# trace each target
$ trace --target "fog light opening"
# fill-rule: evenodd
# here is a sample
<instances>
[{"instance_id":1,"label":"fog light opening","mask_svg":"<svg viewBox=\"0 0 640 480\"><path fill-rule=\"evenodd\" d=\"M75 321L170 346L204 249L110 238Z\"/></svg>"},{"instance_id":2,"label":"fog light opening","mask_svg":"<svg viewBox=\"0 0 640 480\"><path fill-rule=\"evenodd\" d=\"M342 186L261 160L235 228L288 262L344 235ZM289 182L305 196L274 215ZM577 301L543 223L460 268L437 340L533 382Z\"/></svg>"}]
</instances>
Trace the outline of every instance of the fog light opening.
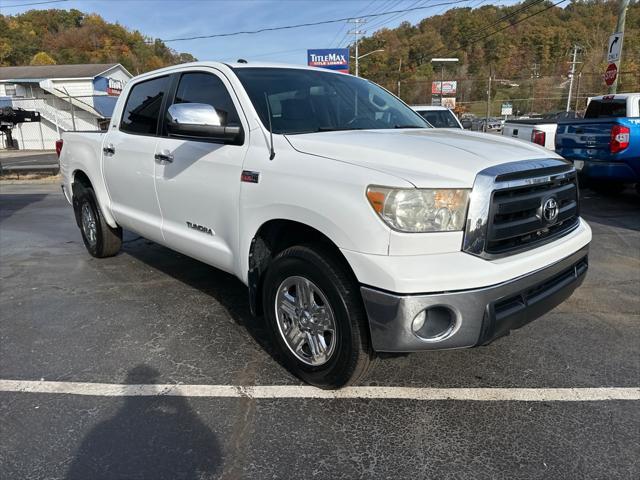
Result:
<instances>
[{"instance_id":1,"label":"fog light opening","mask_svg":"<svg viewBox=\"0 0 640 480\"><path fill-rule=\"evenodd\" d=\"M452 334L456 326L456 314L450 307L438 305L440 306L433 306L421 311L414 319L412 323L412 329L414 334L425 341L439 341L443 340Z\"/></svg>"}]
</instances>

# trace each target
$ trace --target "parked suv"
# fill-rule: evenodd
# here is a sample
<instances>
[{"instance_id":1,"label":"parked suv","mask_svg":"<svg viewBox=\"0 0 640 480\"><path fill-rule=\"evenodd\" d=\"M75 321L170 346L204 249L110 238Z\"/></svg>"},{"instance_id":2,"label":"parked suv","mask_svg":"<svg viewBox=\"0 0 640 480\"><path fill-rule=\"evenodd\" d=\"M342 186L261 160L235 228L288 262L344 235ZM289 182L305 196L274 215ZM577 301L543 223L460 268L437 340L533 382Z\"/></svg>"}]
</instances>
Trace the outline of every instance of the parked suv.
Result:
<instances>
[{"instance_id":1,"label":"parked suv","mask_svg":"<svg viewBox=\"0 0 640 480\"><path fill-rule=\"evenodd\" d=\"M91 255L102 258L119 253L123 228L237 276L247 287L251 312L264 318L289 369L314 386L333 389L359 380L366 372L378 352L405 352L482 346L535 319L567 298L585 277L591 231L579 214L578 190L573 166L552 152L532 144L460 130L435 129L403 102L372 82L344 74L306 67L263 64L196 62L162 69L131 79L120 96L107 132L64 134L60 160L65 197L72 203L85 246Z\"/></svg>"}]
</instances>

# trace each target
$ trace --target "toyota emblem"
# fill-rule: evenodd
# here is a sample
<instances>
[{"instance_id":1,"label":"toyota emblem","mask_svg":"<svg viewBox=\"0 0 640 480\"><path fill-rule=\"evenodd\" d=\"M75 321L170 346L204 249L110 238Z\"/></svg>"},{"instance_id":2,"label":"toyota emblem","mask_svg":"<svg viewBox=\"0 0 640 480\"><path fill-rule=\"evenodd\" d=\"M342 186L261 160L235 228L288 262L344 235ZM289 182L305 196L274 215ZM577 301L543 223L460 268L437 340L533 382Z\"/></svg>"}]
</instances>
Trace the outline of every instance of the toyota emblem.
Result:
<instances>
[{"instance_id":1,"label":"toyota emblem","mask_svg":"<svg viewBox=\"0 0 640 480\"><path fill-rule=\"evenodd\" d=\"M554 223L557 219L559 211L558 204L555 198L552 197L547 199L544 203L542 207L542 216L546 222L550 223Z\"/></svg>"}]
</instances>

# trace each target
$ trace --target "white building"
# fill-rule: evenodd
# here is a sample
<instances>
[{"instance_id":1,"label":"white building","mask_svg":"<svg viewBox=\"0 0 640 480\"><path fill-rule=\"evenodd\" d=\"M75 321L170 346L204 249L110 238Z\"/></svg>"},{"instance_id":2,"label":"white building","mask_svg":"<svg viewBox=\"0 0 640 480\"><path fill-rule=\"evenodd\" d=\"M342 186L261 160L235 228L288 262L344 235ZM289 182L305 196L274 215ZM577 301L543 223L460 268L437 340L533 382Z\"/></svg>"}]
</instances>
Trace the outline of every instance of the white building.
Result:
<instances>
[{"instance_id":1,"label":"white building","mask_svg":"<svg viewBox=\"0 0 640 480\"><path fill-rule=\"evenodd\" d=\"M12 130L13 138L19 149L47 150L55 148L55 142L64 131L83 130L98 130L107 124L113 110L116 100L124 85L132 76L121 64L80 64L78 65L59 65L8 67L0 67L0 107L8 106L37 111L41 113L41 123L21 123ZM0 132L0 148L6 148L6 140Z\"/></svg>"}]
</instances>

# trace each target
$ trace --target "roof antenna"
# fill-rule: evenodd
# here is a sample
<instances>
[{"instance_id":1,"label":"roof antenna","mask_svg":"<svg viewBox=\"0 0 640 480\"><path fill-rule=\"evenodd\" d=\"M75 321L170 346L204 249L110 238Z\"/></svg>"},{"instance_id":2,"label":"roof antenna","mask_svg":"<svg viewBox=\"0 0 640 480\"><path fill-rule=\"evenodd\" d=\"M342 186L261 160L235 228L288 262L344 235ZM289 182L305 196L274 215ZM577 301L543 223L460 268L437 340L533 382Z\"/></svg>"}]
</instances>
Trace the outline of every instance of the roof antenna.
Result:
<instances>
[{"instance_id":1,"label":"roof antenna","mask_svg":"<svg viewBox=\"0 0 640 480\"><path fill-rule=\"evenodd\" d=\"M246 64L248 63L247 60L241 58L237 60L237 63Z\"/></svg>"},{"instance_id":2,"label":"roof antenna","mask_svg":"<svg viewBox=\"0 0 640 480\"><path fill-rule=\"evenodd\" d=\"M270 104L268 98L267 93L265 90L264 95L267 108L270 139L269 152L270 150L269 160L273 160L275 156L275 153L273 145L273 137L272 118Z\"/></svg>"}]
</instances>

